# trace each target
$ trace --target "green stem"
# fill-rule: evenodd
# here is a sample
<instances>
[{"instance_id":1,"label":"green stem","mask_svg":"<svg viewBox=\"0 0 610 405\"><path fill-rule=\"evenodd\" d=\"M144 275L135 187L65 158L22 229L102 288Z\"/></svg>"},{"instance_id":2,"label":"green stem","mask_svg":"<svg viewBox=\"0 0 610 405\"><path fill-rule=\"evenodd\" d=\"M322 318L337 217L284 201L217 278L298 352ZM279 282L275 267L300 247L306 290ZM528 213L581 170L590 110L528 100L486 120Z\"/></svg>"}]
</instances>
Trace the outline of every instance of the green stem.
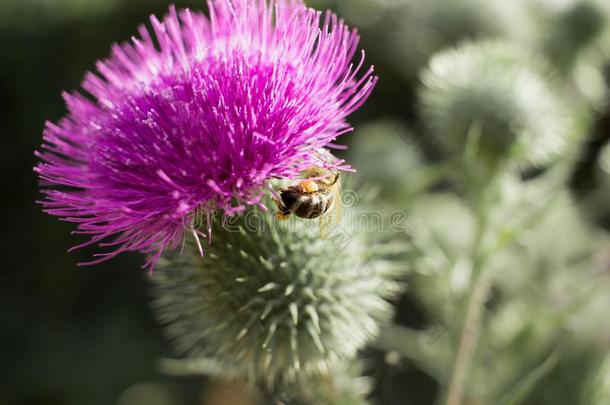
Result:
<instances>
[{"instance_id":1,"label":"green stem","mask_svg":"<svg viewBox=\"0 0 610 405\"><path fill-rule=\"evenodd\" d=\"M466 315L452 374L449 385L448 392L446 396L446 405L458 405L462 404L466 379L470 369L479 337L484 311L484 305L487 299L489 291L489 285L484 277L479 277L469 297Z\"/></svg>"},{"instance_id":2,"label":"green stem","mask_svg":"<svg viewBox=\"0 0 610 405\"><path fill-rule=\"evenodd\" d=\"M490 286L485 273L485 266L487 259L487 255L483 253L483 242L487 230L488 214L482 194L474 193L474 206L477 213L477 230L474 242L472 255L473 259L472 272L472 286L469 291L463 327L451 377L448 384L445 405L461 405L463 400L466 382L474 356L479 338L484 312L484 307L488 297Z\"/></svg>"}]
</instances>

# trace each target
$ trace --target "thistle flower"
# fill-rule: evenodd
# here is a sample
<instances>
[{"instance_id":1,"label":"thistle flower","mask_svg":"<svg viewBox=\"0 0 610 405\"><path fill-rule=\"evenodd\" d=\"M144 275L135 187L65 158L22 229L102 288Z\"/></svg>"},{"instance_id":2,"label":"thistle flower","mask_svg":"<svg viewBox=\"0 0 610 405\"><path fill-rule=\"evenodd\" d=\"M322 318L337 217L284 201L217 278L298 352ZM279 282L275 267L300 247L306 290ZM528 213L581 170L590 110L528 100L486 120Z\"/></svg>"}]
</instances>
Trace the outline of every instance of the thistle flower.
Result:
<instances>
[{"instance_id":1,"label":"thistle flower","mask_svg":"<svg viewBox=\"0 0 610 405\"><path fill-rule=\"evenodd\" d=\"M92 97L76 93L64 95L69 112L58 124L46 123L43 151L36 153L42 161L35 169L45 186L43 206L47 212L78 224L78 233L92 235L87 243L114 248L89 264L105 260L127 251L151 253L147 266L153 267L165 248L175 248L181 244L187 231L196 236L213 211L222 211L228 215L244 211L247 206L259 204L269 178L295 178L305 167L320 166L349 169L342 161L332 163L321 161L316 151L324 147L333 147L337 137L350 131L345 118L365 101L376 81L371 68L361 75L364 59L354 66L351 61L357 49L358 36L331 12L325 14L306 8L300 0L209 0L210 17L187 10L178 11L172 7L163 21L150 17L154 36L142 25L139 29L140 37L120 46L114 46L110 58L97 63L98 74L88 73L82 86Z\"/></svg>"},{"instance_id":2,"label":"thistle flower","mask_svg":"<svg viewBox=\"0 0 610 405\"><path fill-rule=\"evenodd\" d=\"M392 305L385 301L401 291L394 278L399 271L395 262L384 259L384 246L374 239L380 234L349 230L346 225L366 222L345 220L346 227L334 232L326 239L321 240L317 226L312 229L307 221L291 221L281 227L270 213L263 213L253 208L244 215L232 218L228 227L216 234L215 240L204 257L187 253L180 255L173 253L164 255L151 279L155 313L179 351L196 367L197 359L201 359L203 366L211 360L223 365L222 377L246 377L249 381L271 385L294 381L299 378L324 374L337 364L347 361L378 332L378 324L389 319Z\"/></svg>"},{"instance_id":3,"label":"thistle flower","mask_svg":"<svg viewBox=\"0 0 610 405\"><path fill-rule=\"evenodd\" d=\"M503 43L485 42L468 44L439 54L433 58L428 69L422 75L423 88L421 93L422 107L430 132L454 154L462 153L473 131L480 132L477 147L479 160L492 168L497 167L499 162L510 160L517 163L545 163L562 150L566 143L565 134L566 121L564 112L542 68L524 51Z\"/></svg>"}]
</instances>

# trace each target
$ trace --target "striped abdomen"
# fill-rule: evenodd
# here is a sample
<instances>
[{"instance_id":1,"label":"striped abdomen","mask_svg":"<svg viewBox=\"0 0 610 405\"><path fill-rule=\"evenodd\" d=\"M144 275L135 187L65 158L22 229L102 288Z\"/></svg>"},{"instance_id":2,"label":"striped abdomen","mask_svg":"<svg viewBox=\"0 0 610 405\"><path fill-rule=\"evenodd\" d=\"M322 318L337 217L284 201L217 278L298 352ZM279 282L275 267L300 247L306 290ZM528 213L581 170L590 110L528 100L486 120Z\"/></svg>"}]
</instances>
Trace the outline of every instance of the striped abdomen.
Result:
<instances>
[{"instance_id":1,"label":"striped abdomen","mask_svg":"<svg viewBox=\"0 0 610 405\"><path fill-rule=\"evenodd\" d=\"M334 193L329 189L322 189L318 192L310 193L303 193L300 187L294 186L284 190L281 193L282 202L286 209L298 217L306 219L314 219L319 217L327 212L331 208L334 203Z\"/></svg>"}]
</instances>

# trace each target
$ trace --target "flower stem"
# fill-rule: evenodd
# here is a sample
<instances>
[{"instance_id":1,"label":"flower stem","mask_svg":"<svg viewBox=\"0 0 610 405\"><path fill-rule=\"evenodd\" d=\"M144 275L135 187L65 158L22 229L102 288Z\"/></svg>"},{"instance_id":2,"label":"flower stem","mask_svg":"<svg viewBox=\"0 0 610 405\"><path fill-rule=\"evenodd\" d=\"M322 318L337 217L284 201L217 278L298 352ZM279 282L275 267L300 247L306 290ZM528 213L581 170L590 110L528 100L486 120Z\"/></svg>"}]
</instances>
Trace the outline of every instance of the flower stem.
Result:
<instances>
[{"instance_id":1,"label":"flower stem","mask_svg":"<svg viewBox=\"0 0 610 405\"><path fill-rule=\"evenodd\" d=\"M487 256L482 249L488 221L488 213L481 194L475 194L474 204L477 214L477 227L472 254L473 259L472 272L472 282L467 303L463 327L451 377L447 390L445 405L462 405L466 381L474 356L480 333L485 305L488 297L490 285L486 276L485 267Z\"/></svg>"},{"instance_id":2,"label":"flower stem","mask_svg":"<svg viewBox=\"0 0 610 405\"><path fill-rule=\"evenodd\" d=\"M487 299L489 291L489 285L484 276L478 278L469 298L466 315L454 366L448 390L446 405L458 405L462 404L465 384L474 355L480 332L484 310L484 305Z\"/></svg>"}]
</instances>

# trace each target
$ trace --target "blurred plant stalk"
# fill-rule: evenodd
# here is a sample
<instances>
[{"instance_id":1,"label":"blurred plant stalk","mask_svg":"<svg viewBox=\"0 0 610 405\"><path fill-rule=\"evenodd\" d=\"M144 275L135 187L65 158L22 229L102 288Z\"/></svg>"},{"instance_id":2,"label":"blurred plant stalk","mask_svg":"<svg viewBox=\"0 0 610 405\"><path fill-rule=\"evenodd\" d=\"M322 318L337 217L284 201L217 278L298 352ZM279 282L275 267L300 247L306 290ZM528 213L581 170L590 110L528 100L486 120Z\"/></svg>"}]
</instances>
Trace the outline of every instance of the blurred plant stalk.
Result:
<instances>
[{"instance_id":1,"label":"blurred plant stalk","mask_svg":"<svg viewBox=\"0 0 610 405\"><path fill-rule=\"evenodd\" d=\"M460 405L463 401L465 386L467 378L475 353L480 334L484 314L485 302L487 301L491 284L489 280L490 274L485 271L486 257L483 251L483 243L487 230L487 213L483 196L475 187L472 191L474 204L477 211L477 222L476 235L472 253L473 257L471 287L467 301L463 327L453 369L445 395L447 405ZM469 152L465 153L466 161ZM472 132L468 138L472 139Z\"/></svg>"},{"instance_id":2,"label":"blurred plant stalk","mask_svg":"<svg viewBox=\"0 0 610 405\"><path fill-rule=\"evenodd\" d=\"M476 350L476 346L479 339L481 326L484 313L484 305L488 297L490 286L485 277L479 276L471 293L468 301L468 305L459 347L447 393L446 405L460 405L463 401L465 382Z\"/></svg>"},{"instance_id":3,"label":"blurred plant stalk","mask_svg":"<svg viewBox=\"0 0 610 405\"><path fill-rule=\"evenodd\" d=\"M482 330L485 314L485 306L490 296L494 273L492 268L488 264L490 259L518 240L523 231L542 218L544 212L555 200L555 187L551 188L545 196L541 198L542 204L522 220L509 226L493 238L488 238L496 229L489 229L495 208L504 205L506 197L502 189L502 184L509 172L507 161L499 162L495 170L491 171L491 181L481 172L480 155L483 134L482 125L474 123L468 132L466 144L461 159L461 169L465 191L475 218L475 232L470 254L471 262L471 276L463 311L464 315L458 346L450 376L441 396L446 405L463 405L469 376ZM565 173L559 169L546 174L550 178L559 177L559 182L563 181ZM555 186L560 185L556 181L550 181Z\"/></svg>"}]
</instances>

